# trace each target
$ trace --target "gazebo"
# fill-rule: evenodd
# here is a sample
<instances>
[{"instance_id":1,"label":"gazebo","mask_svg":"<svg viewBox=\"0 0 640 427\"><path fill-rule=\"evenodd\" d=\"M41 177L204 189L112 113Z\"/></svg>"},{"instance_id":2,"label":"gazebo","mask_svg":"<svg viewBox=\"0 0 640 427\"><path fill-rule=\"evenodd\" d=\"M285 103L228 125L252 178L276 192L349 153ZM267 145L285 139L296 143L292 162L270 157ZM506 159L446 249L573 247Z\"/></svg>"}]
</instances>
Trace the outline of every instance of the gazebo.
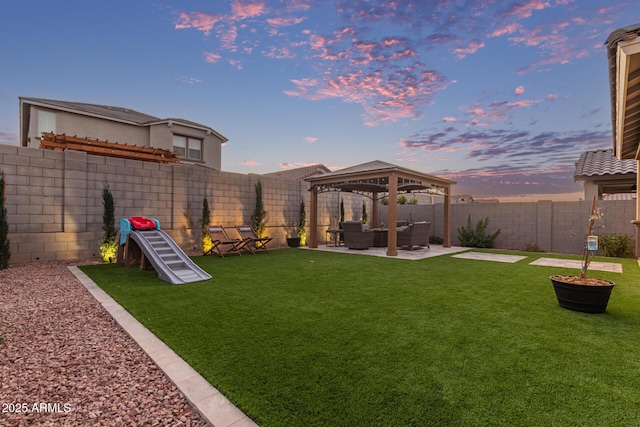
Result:
<instances>
[{"instance_id":1,"label":"gazebo","mask_svg":"<svg viewBox=\"0 0 640 427\"><path fill-rule=\"evenodd\" d=\"M318 194L331 191L341 191L365 194L374 201L372 211L372 223L378 224L378 205L377 201L381 194L387 193L389 199L387 256L397 256L397 206L396 201L399 193L413 191L421 191L444 196L444 226L443 247L451 247L450 226L451 187L456 182L409 169L382 161L373 161L320 175L315 175L305 179L310 185L310 234L308 244L310 248L317 248L318 206Z\"/></svg>"}]
</instances>

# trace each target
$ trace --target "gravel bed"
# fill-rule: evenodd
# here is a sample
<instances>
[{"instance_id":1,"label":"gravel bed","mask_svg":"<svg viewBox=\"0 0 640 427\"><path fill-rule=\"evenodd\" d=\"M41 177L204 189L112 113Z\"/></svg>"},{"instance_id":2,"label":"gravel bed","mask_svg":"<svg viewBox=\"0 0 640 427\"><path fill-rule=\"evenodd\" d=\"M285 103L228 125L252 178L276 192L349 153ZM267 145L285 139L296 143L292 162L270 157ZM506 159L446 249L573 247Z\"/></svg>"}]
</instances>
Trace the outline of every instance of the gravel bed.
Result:
<instances>
[{"instance_id":1,"label":"gravel bed","mask_svg":"<svg viewBox=\"0 0 640 427\"><path fill-rule=\"evenodd\" d=\"M66 262L39 262L12 266L0 273L0 425L5 426L142 426L204 426L208 425L190 405L173 383L162 373L145 353L94 299L68 270Z\"/></svg>"}]
</instances>

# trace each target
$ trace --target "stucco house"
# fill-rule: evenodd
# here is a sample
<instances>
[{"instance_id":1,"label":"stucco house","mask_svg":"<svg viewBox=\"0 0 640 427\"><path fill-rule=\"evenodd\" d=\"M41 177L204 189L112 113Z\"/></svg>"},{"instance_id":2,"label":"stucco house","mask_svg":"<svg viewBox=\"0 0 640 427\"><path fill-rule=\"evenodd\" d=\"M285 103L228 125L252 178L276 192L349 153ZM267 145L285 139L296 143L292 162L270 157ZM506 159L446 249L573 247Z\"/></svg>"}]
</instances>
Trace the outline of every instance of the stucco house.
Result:
<instances>
[{"instance_id":1,"label":"stucco house","mask_svg":"<svg viewBox=\"0 0 640 427\"><path fill-rule=\"evenodd\" d=\"M632 25L613 31L606 41L609 70L609 81L611 105L613 140L613 154L620 160L632 160L640 163L640 22ZM636 255L640 260L640 198L636 198L636 215L632 222L636 227ZM640 174L636 174L636 190L640 182Z\"/></svg>"},{"instance_id":2,"label":"stucco house","mask_svg":"<svg viewBox=\"0 0 640 427\"><path fill-rule=\"evenodd\" d=\"M178 118L160 118L122 107L28 97L20 97L20 146L39 148L43 132L49 132L58 135L62 134L121 144L134 145L178 152L178 160L184 163L200 164L217 170L221 170L221 146L229 140L209 126Z\"/></svg>"}]
</instances>

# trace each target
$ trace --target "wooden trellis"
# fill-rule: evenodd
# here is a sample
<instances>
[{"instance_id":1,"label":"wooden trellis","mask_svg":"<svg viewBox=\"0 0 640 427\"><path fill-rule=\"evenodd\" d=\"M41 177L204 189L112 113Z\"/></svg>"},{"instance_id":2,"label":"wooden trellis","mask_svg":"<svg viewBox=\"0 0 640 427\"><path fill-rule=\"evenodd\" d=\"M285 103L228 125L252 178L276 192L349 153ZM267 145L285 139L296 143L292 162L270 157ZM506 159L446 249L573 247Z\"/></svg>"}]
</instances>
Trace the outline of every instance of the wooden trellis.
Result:
<instances>
[{"instance_id":1,"label":"wooden trellis","mask_svg":"<svg viewBox=\"0 0 640 427\"><path fill-rule=\"evenodd\" d=\"M175 163L180 161L177 152L150 147L124 144L88 138L43 132L41 140L40 148L58 151L63 151L67 149L86 152L90 154L162 163Z\"/></svg>"}]
</instances>

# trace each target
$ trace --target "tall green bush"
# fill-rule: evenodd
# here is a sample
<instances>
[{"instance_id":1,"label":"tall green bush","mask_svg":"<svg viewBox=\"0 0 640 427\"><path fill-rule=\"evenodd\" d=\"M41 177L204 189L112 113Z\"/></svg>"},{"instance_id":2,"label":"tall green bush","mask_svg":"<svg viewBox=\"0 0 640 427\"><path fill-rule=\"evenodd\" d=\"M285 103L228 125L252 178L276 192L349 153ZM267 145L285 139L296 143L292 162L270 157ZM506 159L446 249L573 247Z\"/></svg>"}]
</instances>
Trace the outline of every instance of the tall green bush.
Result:
<instances>
[{"instance_id":1,"label":"tall green bush","mask_svg":"<svg viewBox=\"0 0 640 427\"><path fill-rule=\"evenodd\" d=\"M8 225L7 210L5 205L6 199L6 184L4 176L4 172L0 170L0 269L9 267L8 266L11 255L10 248L10 242L8 238Z\"/></svg>"},{"instance_id":2,"label":"tall green bush","mask_svg":"<svg viewBox=\"0 0 640 427\"><path fill-rule=\"evenodd\" d=\"M102 193L104 211L103 212L103 229L104 233L101 241L100 252L101 257L104 262L111 262L116 258L117 252L116 232L115 223L115 209L113 196L108 185L105 183Z\"/></svg>"},{"instance_id":3,"label":"tall green bush","mask_svg":"<svg viewBox=\"0 0 640 427\"><path fill-rule=\"evenodd\" d=\"M501 228L492 234L487 234L487 228L489 223L489 219L479 220L474 227L472 226L471 215L469 214L466 227L460 227L457 229L458 233L458 238L461 246L467 247L488 248L492 248L495 240L501 232Z\"/></svg>"},{"instance_id":4,"label":"tall green bush","mask_svg":"<svg viewBox=\"0 0 640 427\"><path fill-rule=\"evenodd\" d=\"M264 210L263 201L263 196L262 185L260 181L255 184L256 198L256 203L253 215L252 216L252 225L257 235L261 238L265 236L265 232L266 226L265 221L267 212Z\"/></svg>"},{"instance_id":5,"label":"tall green bush","mask_svg":"<svg viewBox=\"0 0 640 427\"><path fill-rule=\"evenodd\" d=\"M306 244L306 217L305 204L303 200L300 205L299 216L297 231L298 236L300 239L300 245L303 246Z\"/></svg>"},{"instance_id":6,"label":"tall green bush","mask_svg":"<svg viewBox=\"0 0 640 427\"><path fill-rule=\"evenodd\" d=\"M610 257L626 258L633 256L633 244L634 242L632 236L626 235L619 235L613 234L611 235L603 235L599 237L600 247L603 256Z\"/></svg>"},{"instance_id":7,"label":"tall green bush","mask_svg":"<svg viewBox=\"0 0 640 427\"><path fill-rule=\"evenodd\" d=\"M366 208L366 204L363 200L362 207L362 217L361 217L363 225L368 223L368 216Z\"/></svg>"}]
</instances>

